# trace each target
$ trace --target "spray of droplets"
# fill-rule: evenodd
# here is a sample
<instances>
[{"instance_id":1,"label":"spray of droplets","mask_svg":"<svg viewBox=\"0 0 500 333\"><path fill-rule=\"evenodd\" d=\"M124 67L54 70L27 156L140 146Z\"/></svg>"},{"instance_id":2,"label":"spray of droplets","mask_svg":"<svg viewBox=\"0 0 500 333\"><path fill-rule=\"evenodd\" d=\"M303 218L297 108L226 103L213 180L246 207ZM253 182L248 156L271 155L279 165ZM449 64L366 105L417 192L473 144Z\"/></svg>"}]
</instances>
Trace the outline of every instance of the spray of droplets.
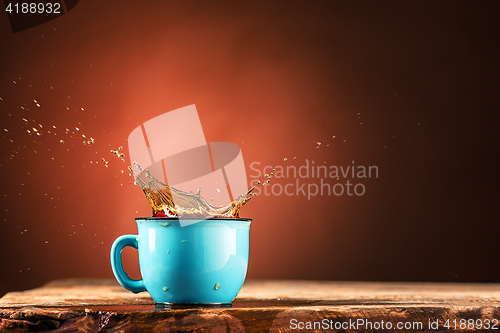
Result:
<instances>
[{"instance_id":1,"label":"spray of droplets","mask_svg":"<svg viewBox=\"0 0 500 333\"><path fill-rule=\"evenodd\" d=\"M111 149L110 152L113 154L123 162L126 163L124 158L125 156L123 152L122 153L123 147L121 146L116 150Z\"/></svg>"},{"instance_id":2,"label":"spray of droplets","mask_svg":"<svg viewBox=\"0 0 500 333\"><path fill-rule=\"evenodd\" d=\"M80 131L80 127L77 126L69 128L64 128L54 125L43 124L34 119L29 119L25 117L21 117L22 122L19 128L26 134L33 138L33 142L39 145L47 142L47 140L55 139L58 144L65 145L68 152L71 147L75 147L75 141L80 135L84 138L88 138L86 134ZM84 145L90 145L94 143L94 138L90 137L88 140L84 141ZM18 147L15 153L18 154L21 147ZM9 133L9 129L5 128L4 131ZM48 138L42 142L42 137ZM39 106L37 100L33 101ZM14 143L14 140L10 139L10 142ZM17 155L11 155L12 159ZM28 110L28 108L20 107L23 109ZM32 152L36 153L39 151L35 150ZM49 147L46 151L50 151ZM50 159L54 160L54 156ZM22 147L26 148L28 147L24 146Z\"/></svg>"}]
</instances>

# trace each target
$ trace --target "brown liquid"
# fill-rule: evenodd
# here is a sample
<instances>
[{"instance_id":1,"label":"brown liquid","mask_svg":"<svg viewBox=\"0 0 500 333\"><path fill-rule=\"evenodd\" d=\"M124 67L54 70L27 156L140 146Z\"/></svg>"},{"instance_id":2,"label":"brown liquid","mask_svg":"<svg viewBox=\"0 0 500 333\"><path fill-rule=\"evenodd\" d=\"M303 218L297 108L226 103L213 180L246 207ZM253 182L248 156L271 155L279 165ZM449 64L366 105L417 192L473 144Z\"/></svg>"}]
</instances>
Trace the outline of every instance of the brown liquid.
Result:
<instances>
[{"instance_id":1,"label":"brown liquid","mask_svg":"<svg viewBox=\"0 0 500 333\"><path fill-rule=\"evenodd\" d=\"M135 162L132 163L147 176L148 182L145 182L130 166L129 169L133 174L135 178L135 184L140 186L150 203L155 217L218 217L235 218L239 217L239 213L242 206L246 204L252 197L252 191L261 183L259 182L249 190L235 199L227 205L219 207L215 207L209 204L201 195L201 189L197 193L181 191L167 185L157 179L151 174L149 170L143 168Z\"/></svg>"}]
</instances>

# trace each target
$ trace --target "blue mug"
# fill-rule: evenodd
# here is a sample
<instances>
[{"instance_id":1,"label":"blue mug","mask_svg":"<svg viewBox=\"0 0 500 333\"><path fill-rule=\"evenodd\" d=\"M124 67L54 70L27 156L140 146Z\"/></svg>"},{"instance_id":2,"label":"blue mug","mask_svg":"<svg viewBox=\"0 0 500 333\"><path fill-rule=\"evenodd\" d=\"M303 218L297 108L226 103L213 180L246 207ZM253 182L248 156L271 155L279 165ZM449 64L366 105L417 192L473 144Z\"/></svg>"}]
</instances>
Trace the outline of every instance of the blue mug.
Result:
<instances>
[{"instance_id":1,"label":"blue mug","mask_svg":"<svg viewBox=\"0 0 500 333\"><path fill-rule=\"evenodd\" d=\"M250 219L240 218L188 218L146 217L135 219L138 227L138 235L123 235L117 238L112 245L110 258L113 272L119 283L125 288L135 293L148 291L156 303L179 304L230 304L239 292L244 282L248 265ZM121 252L126 245L138 249L139 263L142 280L133 280L125 273L122 265Z\"/></svg>"}]
</instances>

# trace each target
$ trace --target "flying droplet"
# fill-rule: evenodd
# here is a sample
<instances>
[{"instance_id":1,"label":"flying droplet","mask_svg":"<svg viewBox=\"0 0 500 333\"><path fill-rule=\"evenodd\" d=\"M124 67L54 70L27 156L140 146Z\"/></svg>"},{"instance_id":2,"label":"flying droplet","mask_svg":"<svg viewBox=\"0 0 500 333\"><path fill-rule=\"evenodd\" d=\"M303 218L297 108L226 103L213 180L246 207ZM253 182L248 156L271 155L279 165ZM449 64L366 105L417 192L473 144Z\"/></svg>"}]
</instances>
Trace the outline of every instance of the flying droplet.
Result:
<instances>
[{"instance_id":1,"label":"flying droplet","mask_svg":"<svg viewBox=\"0 0 500 333\"><path fill-rule=\"evenodd\" d=\"M283 160L286 162L288 159L285 157Z\"/></svg>"},{"instance_id":2,"label":"flying droplet","mask_svg":"<svg viewBox=\"0 0 500 333\"><path fill-rule=\"evenodd\" d=\"M64 143L64 140L60 140L60 143Z\"/></svg>"}]
</instances>

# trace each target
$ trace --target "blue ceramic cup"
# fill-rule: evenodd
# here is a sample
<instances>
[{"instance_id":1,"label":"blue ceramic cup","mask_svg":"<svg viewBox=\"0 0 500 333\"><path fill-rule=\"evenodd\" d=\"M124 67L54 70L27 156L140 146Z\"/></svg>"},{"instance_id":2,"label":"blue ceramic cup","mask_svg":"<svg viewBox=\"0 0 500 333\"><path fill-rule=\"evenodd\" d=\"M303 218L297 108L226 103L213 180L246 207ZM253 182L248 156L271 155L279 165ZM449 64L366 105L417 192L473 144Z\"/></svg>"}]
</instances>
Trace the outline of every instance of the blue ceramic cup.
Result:
<instances>
[{"instance_id":1,"label":"blue ceramic cup","mask_svg":"<svg viewBox=\"0 0 500 333\"><path fill-rule=\"evenodd\" d=\"M238 218L212 218L208 219L190 218L145 217L136 219L139 235L124 235L117 238L111 247L111 266L116 279L125 288L135 293L148 291L156 303L179 304L230 304L239 292L245 279L248 264L250 219ZM132 280L123 270L121 252L126 245L138 249L140 271L142 276L141 280Z\"/></svg>"}]
</instances>

